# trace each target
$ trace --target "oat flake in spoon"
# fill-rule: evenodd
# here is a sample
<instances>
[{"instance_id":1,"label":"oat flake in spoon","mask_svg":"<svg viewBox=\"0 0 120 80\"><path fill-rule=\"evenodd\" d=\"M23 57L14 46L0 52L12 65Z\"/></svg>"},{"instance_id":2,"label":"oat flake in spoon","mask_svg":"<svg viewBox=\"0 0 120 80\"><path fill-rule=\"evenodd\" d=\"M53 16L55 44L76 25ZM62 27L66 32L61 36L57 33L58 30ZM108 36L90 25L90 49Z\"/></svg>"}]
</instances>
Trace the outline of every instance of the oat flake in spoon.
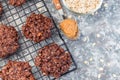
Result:
<instances>
[{"instance_id":1,"label":"oat flake in spoon","mask_svg":"<svg viewBox=\"0 0 120 80\"><path fill-rule=\"evenodd\" d=\"M96 9L100 4L100 1L102 0L65 0L66 5L73 11L79 13L83 13L84 14L85 13L94 12Z\"/></svg>"}]
</instances>

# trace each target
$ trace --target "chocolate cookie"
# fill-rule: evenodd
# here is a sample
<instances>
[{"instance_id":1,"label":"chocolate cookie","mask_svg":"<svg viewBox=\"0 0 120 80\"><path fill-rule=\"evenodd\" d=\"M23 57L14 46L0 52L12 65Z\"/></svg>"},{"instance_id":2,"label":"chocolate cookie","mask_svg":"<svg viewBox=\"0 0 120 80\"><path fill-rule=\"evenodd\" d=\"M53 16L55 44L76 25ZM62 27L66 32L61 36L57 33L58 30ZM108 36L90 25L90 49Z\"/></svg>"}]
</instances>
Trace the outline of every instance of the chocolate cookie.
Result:
<instances>
[{"instance_id":1,"label":"chocolate cookie","mask_svg":"<svg viewBox=\"0 0 120 80\"><path fill-rule=\"evenodd\" d=\"M18 47L19 49L18 38L19 40L18 34L15 28L11 26L1 25L0 26L0 58L7 57L7 56L12 54L17 51Z\"/></svg>"},{"instance_id":2,"label":"chocolate cookie","mask_svg":"<svg viewBox=\"0 0 120 80\"><path fill-rule=\"evenodd\" d=\"M28 62L22 62L18 61L20 62L14 61L9 61L2 69L0 72L0 80L2 79L3 80L35 80L35 79L32 74L31 69L31 68Z\"/></svg>"},{"instance_id":3,"label":"chocolate cookie","mask_svg":"<svg viewBox=\"0 0 120 80\"><path fill-rule=\"evenodd\" d=\"M2 14L3 10L2 4L0 2L0 16Z\"/></svg>"},{"instance_id":4,"label":"chocolate cookie","mask_svg":"<svg viewBox=\"0 0 120 80\"><path fill-rule=\"evenodd\" d=\"M50 75L56 78L59 78L60 76L68 71L70 67L72 62L71 59L70 55L67 51L66 53L65 50L56 44L54 43L50 44L49 45L44 47L41 49L40 48L39 55L35 58L35 62L36 66L38 66L42 72L44 76L45 75L47 76Z\"/></svg>"},{"instance_id":5,"label":"chocolate cookie","mask_svg":"<svg viewBox=\"0 0 120 80\"><path fill-rule=\"evenodd\" d=\"M26 2L26 0L9 0L9 4L15 6L20 6Z\"/></svg>"},{"instance_id":6,"label":"chocolate cookie","mask_svg":"<svg viewBox=\"0 0 120 80\"><path fill-rule=\"evenodd\" d=\"M22 26L22 30L24 35L26 38L31 40L35 42L39 42L44 40L50 37L51 35L51 30L50 30L52 27L52 20L50 18L46 17L41 14L37 14L33 13L28 17L27 16L26 24Z\"/></svg>"}]
</instances>

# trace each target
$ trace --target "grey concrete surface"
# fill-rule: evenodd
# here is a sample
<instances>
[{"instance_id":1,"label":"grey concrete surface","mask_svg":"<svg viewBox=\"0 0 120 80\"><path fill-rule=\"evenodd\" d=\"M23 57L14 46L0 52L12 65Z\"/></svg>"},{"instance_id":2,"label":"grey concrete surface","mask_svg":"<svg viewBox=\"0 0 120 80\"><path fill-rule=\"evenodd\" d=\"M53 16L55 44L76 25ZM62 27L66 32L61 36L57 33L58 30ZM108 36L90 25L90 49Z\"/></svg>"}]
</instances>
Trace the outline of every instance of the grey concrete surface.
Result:
<instances>
[{"instance_id":1,"label":"grey concrete surface","mask_svg":"<svg viewBox=\"0 0 120 80\"><path fill-rule=\"evenodd\" d=\"M78 68L77 70L70 73L60 78L60 80L120 80L120 0L104 0L102 6L98 11L93 14L86 15L82 15L74 14L65 9L64 9L66 14L70 17L76 19L79 25L80 33L81 34L78 39L73 41L68 39L63 35L64 40L65 40L74 59L77 64ZM41 0L28 0L26 4L22 5L22 7L15 7L7 5L7 0L0 0L4 6L4 13L1 17L1 22L5 24L14 26L18 30L20 35L22 35L22 32L20 31L22 26L25 22L27 16L32 12L41 13L45 11L45 7L40 7L44 4L42 4ZM36 67L35 67L33 59L37 55L36 53L38 49L48 44L44 41L39 44L36 44L28 40L24 37L19 36L21 37L20 42L21 46L20 50L13 55L12 55L8 58L4 59L0 59L0 68L4 66L9 59L23 61L28 61L32 67L33 69L34 76L35 76L37 80L49 80L49 78L44 76L43 78L40 78L41 75ZM62 20L62 16L56 11L51 0L45 0L46 3L57 25L58 25L61 20ZM57 34L53 31L52 39L59 44L62 44L62 42ZM47 42L50 43L54 41L50 38ZM43 14L47 15L49 14L45 13Z\"/></svg>"},{"instance_id":2,"label":"grey concrete surface","mask_svg":"<svg viewBox=\"0 0 120 80\"><path fill-rule=\"evenodd\" d=\"M79 27L81 35L78 39L74 41L66 39L66 37L64 37L71 52L78 66L78 69L75 71L65 76L68 76L62 79L65 80L120 80L120 0L102 0L104 1L101 8L96 12L94 14L86 15L80 15L74 14L65 9L64 9L66 14L69 16L71 16L75 19L76 19L79 25ZM51 3L51 0L49 1L45 1L48 3L49 9L50 9L53 16L56 21L57 24L62 20L59 14L54 8L53 3Z\"/></svg>"}]
</instances>

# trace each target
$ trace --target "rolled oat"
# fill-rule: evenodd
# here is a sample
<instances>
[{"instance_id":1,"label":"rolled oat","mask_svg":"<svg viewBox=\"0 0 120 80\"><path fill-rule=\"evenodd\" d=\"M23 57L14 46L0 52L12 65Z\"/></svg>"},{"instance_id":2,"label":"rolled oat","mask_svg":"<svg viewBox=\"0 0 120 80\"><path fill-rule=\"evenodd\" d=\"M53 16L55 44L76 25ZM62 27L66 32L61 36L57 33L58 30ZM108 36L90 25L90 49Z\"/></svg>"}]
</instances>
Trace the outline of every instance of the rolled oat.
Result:
<instances>
[{"instance_id":1,"label":"rolled oat","mask_svg":"<svg viewBox=\"0 0 120 80\"><path fill-rule=\"evenodd\" d=\"M100 3L100 0L65 0L67 6L72 10L79 13L86 13L94 11Z\"/></svg>"}]
</instances>

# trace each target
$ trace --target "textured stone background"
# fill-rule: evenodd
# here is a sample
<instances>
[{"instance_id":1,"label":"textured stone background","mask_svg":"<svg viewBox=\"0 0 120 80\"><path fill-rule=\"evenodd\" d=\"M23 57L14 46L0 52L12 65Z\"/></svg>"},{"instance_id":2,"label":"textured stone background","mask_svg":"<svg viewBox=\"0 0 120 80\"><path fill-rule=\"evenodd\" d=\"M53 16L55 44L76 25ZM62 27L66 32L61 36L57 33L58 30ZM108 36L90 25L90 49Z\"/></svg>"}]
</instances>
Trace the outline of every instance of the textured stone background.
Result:
<instances>
[{"instance_id":1,"label":"textured stone background","mask_svg":"<svg viewBox=\"0 0 120 80\"><path fill-rule=\"evenodd\" d=\"M65 80L120 80L120 0L102 0L104 1L101 9L98 10L98 11L91 15L77 15L72 13L68 13L70 12L66 10L66 14L75 18L78 22L80 31L81 31L81 35L77 40L73 41L69 40L64 37L75 60L78 66L78 69L75 71L65 76L67 76L68 77L62 79ZM57 23L62 20L61 17L57 11L53 8L53 4L51 4L51 0L50 1L46 1L50 7L49 8L51 11L54 17L54 18L57 22Z\"/></svg>"},{"instance_id":2,"label":"textured stone background","mask_svg":"<svg viewBox=\"0 0 120 80\"><path fill-rule=\"evenodd\" d=\"M67 43L68 46L77 64L78 68L77 70L66 75L61 78L60 80L120 80L120 0L104 0L101 10L100 8L98 11L91 15L79 15L68 12L70 11L65 10L66 14L70 17L71 16L78 21L80 32L81 34L78 39L74 41L66 39L65 35L63 37ZM0 19L2 23L9 25L13 25L19 32L22 36L22 32L20 32L21 28L25 21L27 16L32 12L40 13L44 12L45 8L40 8L42 5L41 0L28 0L26 4L22 5L22 7L14 8L16 7L8 6L7 3L8 0L0 0L4 6L4 13ZM21 44L19 52L9 57L9 59L16 60L28 61L32 67L32 71L35 72L34 76L38 77L39 79L36 80L49 80L48 77L43 77L45 78L41 79L39 77L41 76L38 71L34 64L33 58L37 55L36 50L46 45L46 41L50 44L52 42L51 37L49 40L44 41L39 44L35 44L32 42L20 36L21 37L20 42ZM57 25L62 19L61 15L56 11L52 3L52 0L45 0L48 5L48 7L51 12L53 17L56 22ZM59 44L62 42L58 36L56 36L55 31L52 36L53 37L55 42ZM0 68L5 65L5 64L8 60L8 58L6 59L0 59ZM39 3L36 2L40 1L39 2Z\"/></svg>"}]
</instances>

